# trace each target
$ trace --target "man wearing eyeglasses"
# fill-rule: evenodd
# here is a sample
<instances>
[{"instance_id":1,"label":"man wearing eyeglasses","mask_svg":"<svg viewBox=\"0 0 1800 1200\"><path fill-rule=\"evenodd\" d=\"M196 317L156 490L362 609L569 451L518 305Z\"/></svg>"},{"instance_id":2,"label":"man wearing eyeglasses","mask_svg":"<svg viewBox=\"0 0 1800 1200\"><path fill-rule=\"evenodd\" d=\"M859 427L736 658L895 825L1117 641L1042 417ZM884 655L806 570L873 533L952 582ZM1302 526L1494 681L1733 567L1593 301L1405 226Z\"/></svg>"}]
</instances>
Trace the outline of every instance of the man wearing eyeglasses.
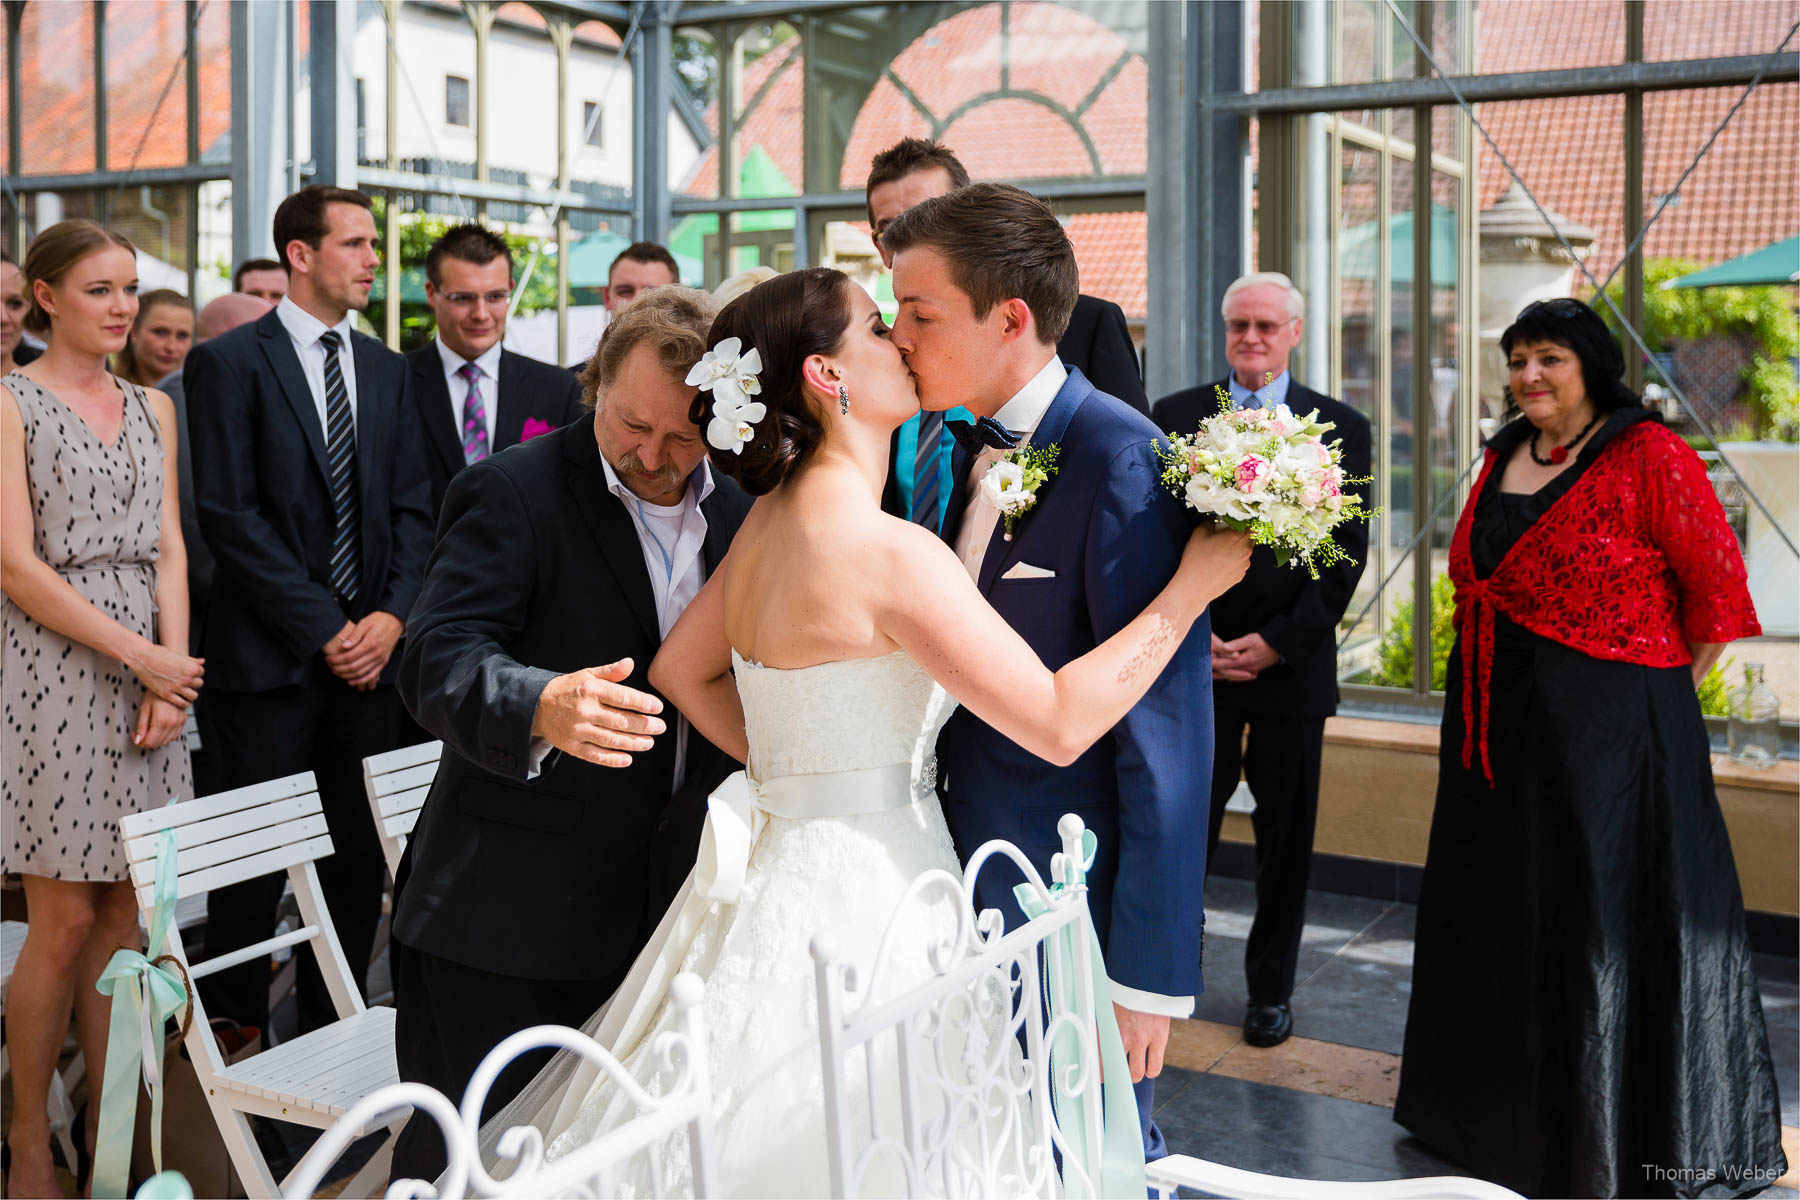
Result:
<instances>
[{"instance_id":1,"label":"man wearing eyeglasses","mask_svg":"<svg viewBox=\"0 0 1800 1200\"><path fill-rule=\"evenodd\" d=\"M426 256L426 297L436 319L436 338L408 355L414 376L414 397L429 453L431 514L435 523L451 478L466 466L523 441L552 431L582 416L579 382L565 370L502 348L514 274L509 249L501 236L477 224L462 224L444 233Z\"/></svg>"},{"instance_id":2,"label":"man wearing eyeglasses","mask_svg":"<svg viewBox=\"0 0 1800 1200\"><path fill-rule=\"evenodd\" d=\"M1215 742L1207 864L1214 865L1225 809L1242 775L1254 797L1256 911L1245 953L1248 1004L1244 1024L1245 1041L1266 1048L1284 1042L1293 1032L1292 1002L1318 801L1324 723L1337 707L1336 633L1364 569L1369 535L1367 522L1347 522L1333 535L1349 558L1311 578L1304 569L1279 565L1269 548L1257 547L1244 579L1211 604ZM1345 474L1360 480L1370 475L1371 432L1368 420L1349 406L1297 383L1289 373L1289 358L1302 337L1304 305L1302 294L1283 273L1259 272L1237 279L1222 300L1228 379L1171 394L1153 405L1152 416L1161 429L1186 434L1219 408L1217 388L1226 388L1233 408L1286 406L1297 415L1313 412L1336 427L1326 436L1340 443ZM1369 484L1355 487L1369 504Z\"/></svg>"}]
</instances>

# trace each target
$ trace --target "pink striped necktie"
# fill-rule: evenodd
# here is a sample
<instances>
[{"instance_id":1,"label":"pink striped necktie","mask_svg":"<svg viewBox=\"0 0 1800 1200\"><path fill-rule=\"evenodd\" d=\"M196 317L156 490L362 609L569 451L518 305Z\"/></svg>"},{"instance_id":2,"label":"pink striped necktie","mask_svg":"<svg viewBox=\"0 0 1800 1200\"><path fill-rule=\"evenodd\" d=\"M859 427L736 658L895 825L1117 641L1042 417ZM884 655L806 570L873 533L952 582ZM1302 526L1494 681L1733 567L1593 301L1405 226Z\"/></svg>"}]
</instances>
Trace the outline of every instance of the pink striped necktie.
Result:
<instances>
[{"instance_id":1,"label":"pink striped necktie","mask_svg":"<svg viewBox=\"0 0 1800 1200\"><path fill-rule=\"evenodd\" d=\"M490 452L485 408L479 387L482 369L474 362L466 362L456 373L467 383L467 392L462 411L461 436L465 465L471 465L486 458Z\"/></svg>"}]
</instances>

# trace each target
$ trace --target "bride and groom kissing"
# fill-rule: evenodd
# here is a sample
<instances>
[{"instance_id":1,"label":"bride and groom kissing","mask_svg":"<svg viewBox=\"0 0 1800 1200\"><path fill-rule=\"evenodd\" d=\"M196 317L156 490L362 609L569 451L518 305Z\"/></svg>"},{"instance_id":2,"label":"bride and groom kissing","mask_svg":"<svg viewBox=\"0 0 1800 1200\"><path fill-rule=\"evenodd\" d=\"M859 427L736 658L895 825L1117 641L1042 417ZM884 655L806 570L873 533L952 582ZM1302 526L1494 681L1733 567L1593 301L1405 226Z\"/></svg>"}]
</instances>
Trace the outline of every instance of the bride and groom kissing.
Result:
<instances>
[{"instance_id":1,"label":"bride and groom kissing","mask_svg":"<svg viewBox=\"0 0 1800 1200\"><path fill-rule=\"evenodd\" d=\"M538 1023L581 1025L633 1067L667 1017L667 981L684 969L703 978L721 1183L728 1195L827 1193L810 942L819 932L868 957L912 879L998 837L1017 844L1047 876L1059 815L1074 811L1099 838L1088 894L1136 1087L1147 1155L1163 1153L1148 1113L1171 1018L1192 1013L1199 968L1212 729L1207 604L1243 576L1250 552L1245 536L1199 529L1158 479L1154 426L1059 362L1054 349L1078 294L1073 249L1051 210L1019 189L982 183L918 204L884 230L900 312L891 330L862 289L830 268L799 270L762 283L713 317L706 297L679 287L655 290L619 315L582 378L595 417L476 464L451 484L423 593L408 626L400 687L415 717L447 747L396 882L394 965L400 1074L458 1098L482 1055L510 1032ZM622 1117L610 1085L541 1058L514 1065L490 1095L498 1126L532 1121L562 1154ZM960 432L943 535L881 510L895 431L924 406L983 418ZM1030 508L1004 520L983 480L1013 443L1057 455ZM443 1162L435 1129L415 1119L395 1152L396 1175L431 1178ZM919 963L953 917L942 905L908 914L896 929ZM688 374L707 352L739 380L696 393ZM1017 925L1023 916L997 873L975 898Z\"/></svg>"}]
</instances>

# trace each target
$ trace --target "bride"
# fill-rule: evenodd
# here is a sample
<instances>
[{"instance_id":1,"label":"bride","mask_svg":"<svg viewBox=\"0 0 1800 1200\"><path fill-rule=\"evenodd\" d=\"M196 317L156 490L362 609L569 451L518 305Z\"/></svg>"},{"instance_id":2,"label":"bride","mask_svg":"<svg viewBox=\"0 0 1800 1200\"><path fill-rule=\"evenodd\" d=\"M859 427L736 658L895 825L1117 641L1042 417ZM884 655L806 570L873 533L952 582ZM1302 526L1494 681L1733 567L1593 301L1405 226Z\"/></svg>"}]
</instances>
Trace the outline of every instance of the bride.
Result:
<instances>
[{"instance_id":1,"label":"bride","mask_svg":"<svg viewBox=\"0 0 1800 1200\"><path fill-rule=\"evenodd\" d=\"M745 398L729 382L697 397L693 419L708 435L712 464L759 498L723 561L662 645L650 681L709 740L747 765L714 795L698 866L624 983L587 1029L642 1079L644 1053L668 1019L667 984L681 970L703 978L721 1190L732 1196L828 1194L811 938L826 931L864 973L906 887L927 869L960 870L932 784L935 736L958 702L1034 755L1067 764L1106 733L1144 694L1208 603L1242 577L1250 553L1244 536L1195 531L1173 580L1140 616L1094 650L1052 673L985 601L954 552L926 528L885 515L880 508L892 432L919 409L911 375L872 300L842 272L814 267L767 280L723 309L710 331L716 358L728 359L738 338L736 376L755 375L761 391ZM488 1128L491 1134L528 1120L546 1133L555 1159L632 1115L607 1078L554 1063ZM923 981L926 948L953 927L947 900L902 918L891 962L919 967L885 976L894 993ZM685 1154L671 1146L661 1175L676 1191L689 1185Z\"/></svg>"}]
</instances>

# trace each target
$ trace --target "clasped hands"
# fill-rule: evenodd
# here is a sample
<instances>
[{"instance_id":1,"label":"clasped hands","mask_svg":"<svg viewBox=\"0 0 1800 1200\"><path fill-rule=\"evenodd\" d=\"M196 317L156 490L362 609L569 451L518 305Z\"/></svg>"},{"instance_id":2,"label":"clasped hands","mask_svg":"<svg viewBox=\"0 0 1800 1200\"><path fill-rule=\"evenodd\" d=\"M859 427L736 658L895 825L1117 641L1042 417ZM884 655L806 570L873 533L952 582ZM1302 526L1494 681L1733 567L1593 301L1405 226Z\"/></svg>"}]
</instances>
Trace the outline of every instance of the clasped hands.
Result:
<instances>
[{"instance_id":1,"label":"clasped hands","mask_svg":"<svg viewBox=\"0 0 1800 1200\"><path fill-rule=\"evenodd\" d=\"M1234 682L1247 682L1255 679L1260 672L1280 661L1280 656L1259 634L1254 632L1229 641L1222 640L1215 634L1211 636L1212 675L1215 680Z\"/></svg>"},{"instance_id":2,"label":"clasped hands","mask_svg":"<svg viewBox=\"0 0 1800 1200\"><path fill-rule=\"evenodd\" d=\"M329 668L354 689L368 692L376 686L405 628L399 618L385 611L374 611L358 621L348 621L326 644L323 651Z\"/></svg>"},{"instance_id":3,"label":"clasped hands","mask_svg":"<svg viewBox=\"0 0 1800 1200\"><path fill-rule=\"evenodd\" d=\"M630 766L633 754L651 750L655 738L667 729L660 715L664 703L655 695L624 686L633 669L633 660L627 659L558 676L547 684L537 703L531 733L533 738L542 738L561 751L597 765L620 768Z\"/></svg>"}]
</instances>

